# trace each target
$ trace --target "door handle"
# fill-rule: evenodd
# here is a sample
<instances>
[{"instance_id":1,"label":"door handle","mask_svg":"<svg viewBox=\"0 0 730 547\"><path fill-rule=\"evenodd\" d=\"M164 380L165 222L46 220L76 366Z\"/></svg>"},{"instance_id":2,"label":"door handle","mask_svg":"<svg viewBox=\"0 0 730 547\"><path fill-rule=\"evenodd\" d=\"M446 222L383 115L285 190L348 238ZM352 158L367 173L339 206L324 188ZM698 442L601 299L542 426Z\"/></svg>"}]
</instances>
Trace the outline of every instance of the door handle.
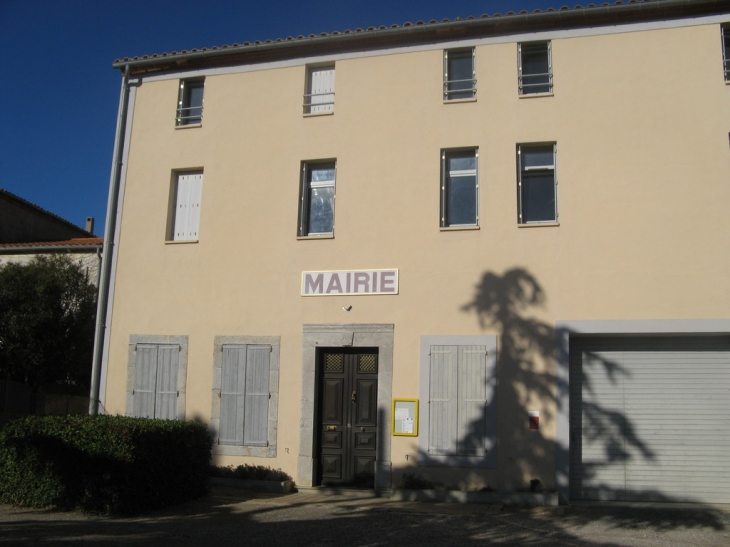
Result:
<instances>
[{"instance_id":1,"label":"door handle","mask_svg":"<svg viewBox=\"0 0 730 547\"><path fill-rule=\"evenodd\" d=\"M351 396L351 400L352 402L356 402L356 391L353 391Z\"/></svg>"}]
</instances>

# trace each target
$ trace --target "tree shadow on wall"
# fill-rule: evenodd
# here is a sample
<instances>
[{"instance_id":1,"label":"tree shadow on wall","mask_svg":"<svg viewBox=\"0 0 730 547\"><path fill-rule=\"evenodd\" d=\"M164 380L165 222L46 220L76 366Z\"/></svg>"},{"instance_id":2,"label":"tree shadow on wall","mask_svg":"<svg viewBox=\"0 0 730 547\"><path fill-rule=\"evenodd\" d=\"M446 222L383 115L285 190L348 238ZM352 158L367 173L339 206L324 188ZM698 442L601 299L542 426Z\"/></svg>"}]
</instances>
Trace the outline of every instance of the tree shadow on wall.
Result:
<instances>
[{"instance_id":1,"label":"tree shadow on wall","mask_svg":"<svg viewBox=\"0 0 730 547\"><path fill-rule=\"evenodd\" d=\"M497 463L503 490L520 491L551 491L556 488L556 469L551 464L554 458L565 461L572 456L571 466L574 474L576 459L582 466L583 483L573 481L572 496L590 499L622 499L626 493L613 477L618 464L631 460L654 464L658 457L623 410L597 403L592 397L595 387L588 381L598 373L612 385L631 381L631 370L597 353L585 353L583 361L584 372L590 367L590 375L583 374L571 383L571 397L583 397L582 408L575 423L570 424L574 454L570 455L570 445L555 439L556 414L568 413L564 394L558 397L556 351L561 360L568 359L570 348L561 346L560 341L569 339L537 316L546 303L547 297L538 280L525 268L513 268L500 275L489 271L484 273L475 288L473 299L461 307L463 312L476 314L481 329L498 335L496 407L486 406L481 416L471 422L464 437L457 442L458 446L489 445L489 439L485 439L483 423L489 412L497 412ZM654 501L679 501L651 487L632 494L633 499L650 499ZM540 411L540 429L528 429L528 411ZM467 459L456 454L446 464L457 468ZM436 476L438 470L421 466L415 472ZM569 478L558 468L558 482L568 485ZM421 450L419 460L426 463L430 456ZM591 444L591 454L580 453Z\"/></svg>"}]
</instances>

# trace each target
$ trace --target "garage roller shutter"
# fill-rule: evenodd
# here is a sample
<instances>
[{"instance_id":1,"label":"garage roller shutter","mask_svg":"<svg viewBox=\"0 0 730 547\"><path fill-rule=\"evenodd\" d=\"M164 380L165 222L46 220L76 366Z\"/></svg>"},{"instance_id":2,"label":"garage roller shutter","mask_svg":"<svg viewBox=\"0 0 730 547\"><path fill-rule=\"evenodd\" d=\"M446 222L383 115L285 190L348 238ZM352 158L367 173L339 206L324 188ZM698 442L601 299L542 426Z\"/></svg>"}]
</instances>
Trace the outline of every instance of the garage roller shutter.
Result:
<instances>
[{"instance_id":1,"label":"garage roller shutter","mask_svg":"<svg viewBox=\"0 0 730 547\"><path fill-rule=\"evenodd\" d=\"M571 343L571 499L686 501L708 503L730 503L730 337L637 337L578 339Z\"/></svg>"}]
</instances>

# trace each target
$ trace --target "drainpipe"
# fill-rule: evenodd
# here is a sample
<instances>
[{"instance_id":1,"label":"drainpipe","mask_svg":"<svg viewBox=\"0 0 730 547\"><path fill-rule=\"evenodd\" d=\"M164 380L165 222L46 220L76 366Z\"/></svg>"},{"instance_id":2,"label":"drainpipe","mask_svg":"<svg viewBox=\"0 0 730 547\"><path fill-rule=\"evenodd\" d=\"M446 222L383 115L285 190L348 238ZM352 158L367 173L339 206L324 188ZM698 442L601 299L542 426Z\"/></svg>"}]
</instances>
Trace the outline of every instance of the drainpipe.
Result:
<instances>
[{"instance_id":1,"label":"drainpipe","mask_svg":"<svg viewBox=\"0 0 730 547\"><path fill-rule=\"evenodd\" d=\"M130 67L126 65L124 71L120 95L120 101L110 182L101 266L97 308L90 395L89 414L98 415L99 411L102 364L108 305L114 243L122 168L122 161L128 109Z\"/></svg>"}]
</instances>

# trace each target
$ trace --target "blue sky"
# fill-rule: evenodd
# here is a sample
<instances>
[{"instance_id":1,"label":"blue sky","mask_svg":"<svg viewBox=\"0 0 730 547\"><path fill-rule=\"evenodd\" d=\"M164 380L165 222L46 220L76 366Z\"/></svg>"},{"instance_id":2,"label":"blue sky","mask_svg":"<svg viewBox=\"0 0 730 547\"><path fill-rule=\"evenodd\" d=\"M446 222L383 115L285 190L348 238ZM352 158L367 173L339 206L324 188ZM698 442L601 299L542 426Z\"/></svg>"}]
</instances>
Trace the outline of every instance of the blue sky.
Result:
<instances>
[{"instance_id":1,"label":"blue sky","mask_svg":"<svg viewBox=\"0 0 730 547\"><path fill-rule=\"evenodd\" d=\"M438 19L559 7L566 3L546 0L488 1L462 0L240 0L209 0L205 2L185 0L0 0L0 102L6 112L0 125L0 187L83 227L87 215L96 218L95 234L103 233L121 75L110 66L116 58L316 33Z\"/></svg>"}]
</instances>

